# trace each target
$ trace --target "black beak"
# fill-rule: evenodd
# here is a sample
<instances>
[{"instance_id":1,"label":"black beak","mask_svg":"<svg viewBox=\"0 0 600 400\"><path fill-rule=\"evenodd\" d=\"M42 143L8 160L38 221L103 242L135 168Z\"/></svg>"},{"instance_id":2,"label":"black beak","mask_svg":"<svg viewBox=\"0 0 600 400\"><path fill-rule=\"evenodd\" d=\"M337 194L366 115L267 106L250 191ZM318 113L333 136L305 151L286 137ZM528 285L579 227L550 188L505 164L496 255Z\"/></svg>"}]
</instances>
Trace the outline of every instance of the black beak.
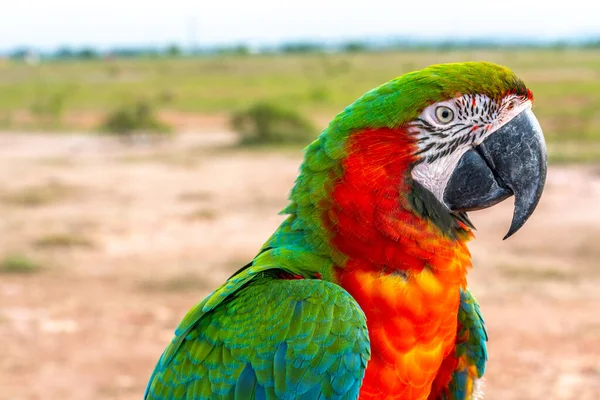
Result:
<instances>
[{"instance_id":1,"label":"black beak","mask_svg":"<svg viewBox=\"0 0 600 400\"><path fill-rule=\"evenodd\" d=\"M483 141L480 145L464 154L451 176L444 193L444 201L451 211L458 213L477 210L490 207L513 195L515 196L515 207L511 226L504 239L508 238L520 229L535 210L544 188L547 170L547 156L545 143L540 125L531 110L527 108Z\"/></svg>"}]
</instances>

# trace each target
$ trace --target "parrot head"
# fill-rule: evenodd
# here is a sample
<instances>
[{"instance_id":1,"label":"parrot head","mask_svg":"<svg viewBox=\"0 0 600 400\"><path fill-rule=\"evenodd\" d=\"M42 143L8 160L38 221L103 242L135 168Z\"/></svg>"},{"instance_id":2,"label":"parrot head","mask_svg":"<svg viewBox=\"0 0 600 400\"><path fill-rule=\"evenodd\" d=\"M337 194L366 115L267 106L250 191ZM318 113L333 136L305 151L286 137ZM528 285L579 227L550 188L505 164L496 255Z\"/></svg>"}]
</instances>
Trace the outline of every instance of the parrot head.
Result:
<instances>
[{"instance_id":1,"label":"parrot head","mask_svg":"<svg viewBox=\"0 0 600 400\"><path fill-rule=\"evenodd\" d=\"M505 239L521 228L537 206L545 183L547 164L546 148L541 128L532 111L533 94L509 68L486 62L469 62L433 65L424 69L403 75L368 92L336 117L321 137L321 145L331 158L341 158L354 152L348 144L357 138L382 129L397 133L399 141L404 141L408 159L403 172L413 191L424 193L450 215L465 225L472 227L465 213L490 207L512 196L516 197L512 223ZM372 155L372 164L382 160L381 147L374 143L361 150Z\"/></svg>"}]
</instances>

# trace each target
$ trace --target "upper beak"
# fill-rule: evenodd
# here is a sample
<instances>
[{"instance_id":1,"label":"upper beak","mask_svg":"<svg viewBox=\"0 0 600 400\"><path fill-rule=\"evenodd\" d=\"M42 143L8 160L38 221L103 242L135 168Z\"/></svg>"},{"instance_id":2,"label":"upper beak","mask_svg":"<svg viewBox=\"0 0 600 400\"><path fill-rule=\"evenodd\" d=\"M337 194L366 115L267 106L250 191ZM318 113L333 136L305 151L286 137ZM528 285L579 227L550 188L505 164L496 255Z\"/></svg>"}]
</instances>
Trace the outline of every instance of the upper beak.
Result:
<instances>
[{"instance_id":1,"label":"upper beak","mask_svg":"<svg viewBox=\"0 0 600 400\"><path fill-rule=\"evenodd\" d=\"M462 212L477 210L490 207L513 195L515 196L515 207L511 226L504 239L508 238L521 228L534 211L540 199L544 187L547 170L547 156L545 142L540 125L530 109L526 109L489 136L478 146L464 154L452 174L444 192L444 201L451 211Z\"/></svg>"}]
</instances>

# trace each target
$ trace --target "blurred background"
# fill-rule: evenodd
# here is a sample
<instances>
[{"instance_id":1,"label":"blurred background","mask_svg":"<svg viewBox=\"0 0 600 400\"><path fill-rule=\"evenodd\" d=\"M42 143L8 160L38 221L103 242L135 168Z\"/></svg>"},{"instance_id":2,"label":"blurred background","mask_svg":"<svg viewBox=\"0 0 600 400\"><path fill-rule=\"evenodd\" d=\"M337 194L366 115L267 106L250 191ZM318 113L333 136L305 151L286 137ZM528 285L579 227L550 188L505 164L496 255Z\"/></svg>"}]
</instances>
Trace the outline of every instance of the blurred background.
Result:
<instances>
[{"instance_id":1,"label":"blurred background","mask_svg":"<svg viewBox=\"0 0 600 400\"><path fill-rule=\"evenodd\" d=\"M302 157L301 150L333 116L367 90L401 74L433 63L478 60L497 62L511 67L535 93L535 110L546 135L551 163L545 193L535 214L518 234L503 243L513 207L510 201L471 216L479 231L471 247L475 264L468 283L481 304L490 335L486 390L488 399L600 399L600 33L599 6L584 0L572 0L560 6L537 1L474 2L319 1L285 2L265 0L204 2L192 1L29 1L4 3L0 16L0 314L0 400L43 399L140 399L151 370L185 312L251 258L278 224Z\"/></svg>"}]
</instances>

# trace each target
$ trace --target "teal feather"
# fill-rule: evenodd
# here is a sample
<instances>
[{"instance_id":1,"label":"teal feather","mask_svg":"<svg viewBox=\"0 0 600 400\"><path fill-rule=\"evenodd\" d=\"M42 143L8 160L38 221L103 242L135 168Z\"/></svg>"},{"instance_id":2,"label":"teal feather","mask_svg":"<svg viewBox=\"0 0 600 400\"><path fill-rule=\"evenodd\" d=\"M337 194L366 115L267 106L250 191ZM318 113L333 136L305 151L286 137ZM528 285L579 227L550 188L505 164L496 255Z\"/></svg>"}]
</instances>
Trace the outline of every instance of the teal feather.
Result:
<instances>
[{"instance_id":1,"label":"teal feather","mask_svg":"<svg viewBox=\"0 0 600 400\"><path fill-rule=\"evenodd\" d=\"M458 316L459 330L457 336L459 338L466 338L466 341L459 342L456 346L456 357L465 356L468 366L475 366L477 374L477 378L482 378L485 371L485 365L488 358L487 347L488 336L480 309L479 305L474 297L469 290L461 290L459 311ZM466 382L470 379L468 370L466 368L455 371L449 385L449 400L466 400L470 398L471 394L466 392L468 386Z\"/></svg>"}]
</instances>

